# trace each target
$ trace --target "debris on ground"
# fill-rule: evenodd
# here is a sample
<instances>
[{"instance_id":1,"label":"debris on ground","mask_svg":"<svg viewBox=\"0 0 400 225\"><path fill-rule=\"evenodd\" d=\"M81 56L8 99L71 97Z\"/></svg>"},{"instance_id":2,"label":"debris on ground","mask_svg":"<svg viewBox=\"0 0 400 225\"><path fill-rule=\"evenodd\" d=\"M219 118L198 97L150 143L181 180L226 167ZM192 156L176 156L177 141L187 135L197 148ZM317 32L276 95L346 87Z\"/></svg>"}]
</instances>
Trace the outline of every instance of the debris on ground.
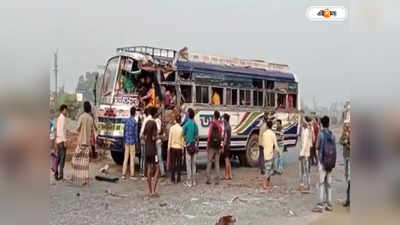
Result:
<instances>
[{"instance_id":1,"label":"debris on ground","mask_svg":"<svg viewBox=\"0 0 400 225\"><path fill-rule=\"evenodd\" d=\"M109 165L107 164L99 170L99 172L104 174L108 174Z\"/></svg>"},{"instance_id":2,"label":"debris on ground","mask_svg":"<svg viewBox=\"0 0 400 225\"><path fill-rule=\"evenodd\" d=\"M126 198L129 196L127 195L119 194L111 192L110 190L106 190L105 193L111 196L116 197L122 198Z\"/></svg>"},{"instance_id":3,"label":"debris on ground","mask_svg":"<svg viewBox=\"0 0 400 225\"><path fill-rule=\"evenodd\" d=\"M104 181L108 182L115 183L119 180L119 178L114 176L105 176L97 175L99 176L95 176L95 179L99 181Z\"/></svg>"},{"instance_id":4,"label":"debris on ground","mask_svg":"<svg viewBox=\"0 0 400 225\"><path fill-rule=\"evenodd\" d=\"M217 225L232 225L236 223L236 218L234 216L228 215L229 216L224 216L220 218L216 224Z\"/></svg>"}]
</instances>

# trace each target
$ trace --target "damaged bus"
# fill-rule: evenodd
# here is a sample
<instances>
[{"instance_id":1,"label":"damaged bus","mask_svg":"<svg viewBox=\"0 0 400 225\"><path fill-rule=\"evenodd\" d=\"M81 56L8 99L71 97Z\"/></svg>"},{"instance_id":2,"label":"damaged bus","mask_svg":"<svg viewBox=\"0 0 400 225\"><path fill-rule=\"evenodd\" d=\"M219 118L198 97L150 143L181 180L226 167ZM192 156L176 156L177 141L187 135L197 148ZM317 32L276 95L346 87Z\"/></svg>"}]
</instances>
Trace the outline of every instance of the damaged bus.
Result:
<instances>
[{"instance_id":1,"label":"damaged bus","mask_svg":"<svg viewBox=\"0 0 400 225\"><path fill-rule=\"evenodd\" d=\"M196 114L194 119L199 126L200 142L199 146L201 154L206 152L206 142L208 130L214 111L219 110L221 115L228 112L232 129L231 148L232 157L238 157L242 165L257 166L259 153L258 146L259 128L264 112L270 112L274 119L282 120L285 148L296 145L299 131L300 107L298 85L298 81L294 73L290 73L288 65L269 63L259 60L246 60L228 57L189 53L187 48L178 51L169 49L165 49L142 46L117 48L117 55L108 60L104 74L99 80L98 90L99 100L97 105L99 125L98 145L111 149L111 155L116 163L121 164L123 160L123 132L124 122L129 116L130 107L142 108L141 95L144 80L149 79L153 85L160 105L163 127L168 128L177 112L183 115L188 108L193 108ZM137 115L139 121L140 115Z\"/></svg>"}]
</instances>

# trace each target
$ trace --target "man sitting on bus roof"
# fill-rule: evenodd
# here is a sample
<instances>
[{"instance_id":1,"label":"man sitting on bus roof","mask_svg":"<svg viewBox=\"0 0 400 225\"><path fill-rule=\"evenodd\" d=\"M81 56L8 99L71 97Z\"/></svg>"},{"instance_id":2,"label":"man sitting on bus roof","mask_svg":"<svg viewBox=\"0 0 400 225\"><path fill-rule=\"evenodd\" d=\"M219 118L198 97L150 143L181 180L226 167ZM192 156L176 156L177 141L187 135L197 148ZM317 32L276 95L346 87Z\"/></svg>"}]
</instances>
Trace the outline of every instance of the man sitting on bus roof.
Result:
<instances>
[{"instance_id":1,"label":"man sitting on bus roof","mask_svg":"<svg viewBox=\"0 0 400 225\"><path fill-rule=\"evenodd\" d=\"M220 100L220 96L218 92L215 90L214 89L212 96L212 104L215 105L219 105L221 104Z\"/></svg>"}]
</instances>

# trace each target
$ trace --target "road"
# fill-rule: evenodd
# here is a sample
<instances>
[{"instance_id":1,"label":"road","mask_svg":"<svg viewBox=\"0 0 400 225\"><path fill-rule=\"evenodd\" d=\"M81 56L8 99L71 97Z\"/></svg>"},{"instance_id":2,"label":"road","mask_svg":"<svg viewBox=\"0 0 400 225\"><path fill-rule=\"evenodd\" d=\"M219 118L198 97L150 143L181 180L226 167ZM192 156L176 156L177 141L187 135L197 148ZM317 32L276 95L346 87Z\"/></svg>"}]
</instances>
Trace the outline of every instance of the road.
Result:
<instances>
[{"instance_id":1,"label":"road","mask_svg":"<svg viewBox=\"0 0 400 225\"><path fill-rule=\"evenodd\" d=\"M55 225L72 224L76 225L85 224L181 224L209 225L215 224L219 217L226 215L234 215L237 219L237 224L249 224L253 225L262 224L283 224L304 225L314 223L337 214L315 214L311 212L317 201L316 189L317 169L312 167L312 194L302 194L296 190L298 186L298 175L296 149L290 149L283 156L286 166L285 173L281 176L273 176L272 181L275 186L271 191L265 192L260 188L262 182L259 170L255 168L245 168L233 167L233 173L234 177L233 181L223 181L217 186L213 185L209 186L205 184L205 175L204 164L200 169L198 177L199 185L191 190L180 185L169 184L168 179L162 179L159 188L160 198L150 199L146 196L146 182L140 179L136 181L128 180L115 183L108 183L91 180L89 187L77 187L67 182L55 182L50 175L50 223ZM344 169L341 157L338 165L334 172L333 186L335 203L338 203L345 198L345 184L343 176ZM107 158L90 164L90 173L92 178L97 173L98 169L107 164L111 165L109 172L114 175L120 176L121 167L113 164L111 159ZM70 162L67 162L65 174L67 178L72 174ZM348 213L340 213L346 217Z\"/></svg>"}]
</instances>

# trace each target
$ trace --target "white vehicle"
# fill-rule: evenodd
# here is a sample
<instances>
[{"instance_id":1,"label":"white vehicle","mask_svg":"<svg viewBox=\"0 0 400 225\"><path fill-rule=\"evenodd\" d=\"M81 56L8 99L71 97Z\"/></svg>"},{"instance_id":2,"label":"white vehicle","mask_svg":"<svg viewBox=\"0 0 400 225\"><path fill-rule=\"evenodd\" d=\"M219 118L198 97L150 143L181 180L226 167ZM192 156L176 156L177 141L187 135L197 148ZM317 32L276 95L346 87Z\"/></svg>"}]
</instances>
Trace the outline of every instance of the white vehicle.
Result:
<instances>
[{"instance_id":1,"label":"white vehicle","mask_svg":"<svg viewBox=\"0 0 400 225\"><path fill-rule=\"evenodd\" d=\"M298 81L287 65L268 63L258 60L245 60L234 58L188 53L186 48L179 51L173 50L139 46L122 48L117 49L117 55L109 60L97 92L99 96L98 112L100 127L98 143L111 148L113 158L117 163L121 163L123 158L123 145L122 141L124 120L129 117L129 110L131 106L139 107L139 101L140 91L138 86L143 77L150 77L155 86L157 97L160 100L163 116L167 115L169 107L162 101L166 95L167 91L176 93L176 107L186 110L191 107L196 113L195 120L199 126L200 142L200 151L205 151L208 128L213 116L214 111L218 110L221 114L228 113L231 117L230 121L232 129L231 154L239 157L242 165L256 166L259 154L258 144L259 126L264 112L272 112L275 120L279 119L283 122L284 143L285 147L296 145L299 131L300 108L298 90ZM212 102L214 93L219 96L219 102Z\"/></svg>"}]
</instances>

